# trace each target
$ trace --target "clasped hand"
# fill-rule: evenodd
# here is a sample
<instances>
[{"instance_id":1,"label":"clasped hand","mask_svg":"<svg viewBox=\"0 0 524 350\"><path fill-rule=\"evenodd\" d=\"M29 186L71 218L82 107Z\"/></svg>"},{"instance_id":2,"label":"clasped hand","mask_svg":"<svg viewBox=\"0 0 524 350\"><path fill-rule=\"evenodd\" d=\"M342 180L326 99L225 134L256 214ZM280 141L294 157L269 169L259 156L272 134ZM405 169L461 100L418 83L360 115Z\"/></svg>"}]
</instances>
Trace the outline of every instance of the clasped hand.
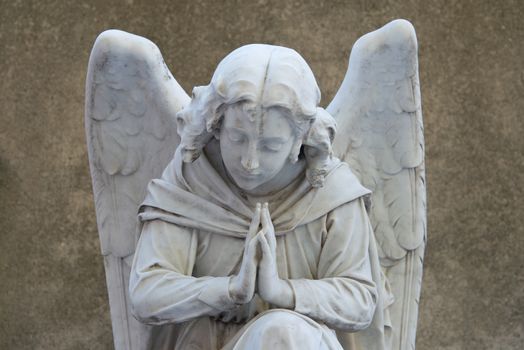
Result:
<instances>
[{"instance_id":1,"label":"clasped hand","mask_svg":"<svg viewBox=\"0 0 524 350\"><path fill-rule=\"evenodd\" d=\"M257 204L249 229L245 242L244 252L241 266L238 274L232 277L230 281L229 292L232 299L238 304L244 304L249 302L253 297L256 289L261 298L267 302L282 308L294 308L294 298L292 288L288 282L279 278L278 274L276 258L276 238L267 203L262 206Z\"/></svg>"}]
</instances>

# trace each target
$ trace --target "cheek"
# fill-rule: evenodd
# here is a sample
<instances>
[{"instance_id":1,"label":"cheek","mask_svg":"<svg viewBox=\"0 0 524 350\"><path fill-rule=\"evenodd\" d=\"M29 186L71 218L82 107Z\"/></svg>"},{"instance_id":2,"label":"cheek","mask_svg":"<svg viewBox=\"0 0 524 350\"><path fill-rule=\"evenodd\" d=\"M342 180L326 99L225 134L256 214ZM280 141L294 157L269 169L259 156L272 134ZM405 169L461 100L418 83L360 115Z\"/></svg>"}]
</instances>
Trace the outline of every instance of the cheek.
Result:
<instances>
[{"instance_id":1,"label":"cheek","mask_svg":"<svg viewBox=\"0 0 524 350\"><path fill-rule=\"evenodd\" d=\"M259 154L259 159L260 168L266 173L270 173L274 172L274 168L278 168L278 163L279 163L277 159L275 159L275 156L270 154Z\"/></svg>"},{"instance_id":2,"label":"cheek","mask_svg":"<svg viewBox=\"0 0 524 350\"><path fill-rule=\"evenodd\" d=\"M230 165L233 163L240 163L241 153L240 147L236 145L230 144L232 143L227 140L227 137L223 137L221 136L219 142L220 140L220 146L223 160L226 165Z\"/></svg>"},{"instance_id":3,"label":"cheek","mask_svg":"<svg viewBox=\"0 0 524 350\"><path fill-rule=\"evenodd\" d=\"M271 172L277 172L282 169L282 168L289 159L291 151L291 146L286 146L281 151L277 152L261 152L261 155L259 157L259 161L263 168Z\"/></svg>"}]
</instances>

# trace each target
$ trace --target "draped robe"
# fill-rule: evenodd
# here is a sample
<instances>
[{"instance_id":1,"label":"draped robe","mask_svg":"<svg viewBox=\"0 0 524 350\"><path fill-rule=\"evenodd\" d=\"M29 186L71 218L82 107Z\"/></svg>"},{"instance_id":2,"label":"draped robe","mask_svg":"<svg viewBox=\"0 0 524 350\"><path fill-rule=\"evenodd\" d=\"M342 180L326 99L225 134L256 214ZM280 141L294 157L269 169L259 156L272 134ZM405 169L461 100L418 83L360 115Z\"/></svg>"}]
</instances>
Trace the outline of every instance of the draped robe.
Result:
<instances>
[{"instance_id":1,"label":"draped robe","mask_svg":"<svg viewBox=\"0 0 524 350\"><path fill-rule=\"evenodd\" d=\"M141 322L157 325L175 324L164 329L155 341L154 349L342 349L383 349L382 298L379 265L373 234L362 198L370 192L361 185L345 163L337 163L329 173L322 188L311 188L303 173L282 190L264 197L249 196L230 181L222 164L213 152L209 150L192 163L183 163L178 152L159 179L151 181L139 215L142 227L130 277L130 292L134 313ZM236 305L229 295L229 279L239 271L243 255L244 243L256 202L268 202L276 234L276 258L279 277L288 281L292 287L295 303L293 310L284 310L268 304L257 295L248 304Z\"/></svg>"}]
</instances>

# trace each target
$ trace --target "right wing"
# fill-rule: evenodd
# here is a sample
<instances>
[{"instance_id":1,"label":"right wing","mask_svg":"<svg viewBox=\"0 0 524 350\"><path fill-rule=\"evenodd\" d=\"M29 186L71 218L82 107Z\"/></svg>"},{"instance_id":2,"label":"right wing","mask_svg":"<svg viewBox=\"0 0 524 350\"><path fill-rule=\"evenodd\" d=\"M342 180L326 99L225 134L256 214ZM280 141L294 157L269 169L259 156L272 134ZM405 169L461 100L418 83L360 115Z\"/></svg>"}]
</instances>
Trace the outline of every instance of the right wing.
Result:
<instances>
[{"instance_id":1,"label":"right wing","mask_svg":"<svg viewBox=\"0 0 524 350\"><path fill-rule=\"evenodd\" d=\"M132 260L139 234L137 216L138 208L145 195L147 185L150 180L161 176L163 170L172 158L180 140L176 130L175 114L190 102L190 98L176 81L165 64L157 46L147 39L121 31L111 30L101 33L95 43L90 57L86 85L85 123L99 234L106 273L115 348L129 350L142 350L150 347L153 329L138 322L131 314L129 305L128 282Z\"/></svg>"}]
</instances>

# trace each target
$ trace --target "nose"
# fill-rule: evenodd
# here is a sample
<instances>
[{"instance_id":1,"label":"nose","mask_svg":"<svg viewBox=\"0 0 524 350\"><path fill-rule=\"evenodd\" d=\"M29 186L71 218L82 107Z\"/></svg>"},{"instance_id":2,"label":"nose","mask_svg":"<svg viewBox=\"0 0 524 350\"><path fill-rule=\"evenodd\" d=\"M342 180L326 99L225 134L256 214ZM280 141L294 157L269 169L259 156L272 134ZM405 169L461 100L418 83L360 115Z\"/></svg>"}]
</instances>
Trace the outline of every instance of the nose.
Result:
<instances>
[{"instance_id":1,"label":"nose","mask_svg":"<svg viewBox=\"0 0 524 350\"><path fill-rule=\"evenodd\" d=\"M258 168L259 166L258 156L256 146L255 144L250 144L247 149L243 154L241 159L241 163L244 169L249 172L252 172Z\"/></svg>"}]
</instances>

